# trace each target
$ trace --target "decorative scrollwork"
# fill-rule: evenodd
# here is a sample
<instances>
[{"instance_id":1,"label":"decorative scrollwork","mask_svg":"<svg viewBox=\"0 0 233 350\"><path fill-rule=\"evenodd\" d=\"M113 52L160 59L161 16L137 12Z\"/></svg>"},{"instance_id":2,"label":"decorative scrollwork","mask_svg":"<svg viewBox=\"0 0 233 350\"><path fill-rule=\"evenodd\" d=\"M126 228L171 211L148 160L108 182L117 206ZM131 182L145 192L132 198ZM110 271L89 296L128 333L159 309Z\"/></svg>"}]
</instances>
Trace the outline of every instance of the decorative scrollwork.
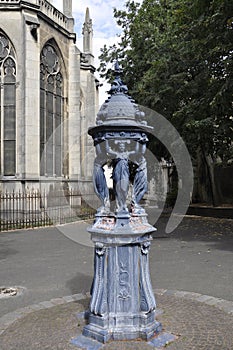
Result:
<instances>
[{"instance_id":1,"label":"decorative scrollwork","mask_svg":"<svg viewBox=\"0 0 233 350\"><path fill-rule=\"evenodd\" d=\"M132 297L130 296L132 295L130 295L128 290L125 288L124 288L120 290L118 297L119 299L126 300Z\"/></svg>"},{"instance_id":2,"label":"decorative scrollwork","mask_svg":"<svg viewBox=\"0 0 233 350\"><path fill-rule=\"evenodd\" d=\"M107 309L106 294L106 277L105 270L106 256L104 255L106 251L106 248L102 243L98 242L95 245L95 249L96 253L95 258L95 272L92 289L92 296L90 304L90 311L96 315L103 316L104 312L105 314Z\"/></svg>"},{"instance_id":3,"label":"decorative scrollwork","mask_svg":"<svg viewBox=\"0 0 233 350\"><path fill-rule=\"evenodd\" d=\"M152 242L147 241L149 242L146 242L141 245L141 249L142 253L143 254L147 255L149 252L150 247L151 243Z\"/></svg>"},{"instance_id":4,"label":"decorative scrollwork","mask_svg":"<svg viewBox=\"0 0 233 350\"><path fill-rule=\"evenodd\" d=\"M97 255L99 256L103 256L105 254L106 250L106 248L102 243L98 242L95 244L95 250Z\"/></svg>"},{"instance_id":5,"label":"decorative scrollwork","mask_svg":"<svg viewBox=\"0 0 233 350\"><path fill-rule=\"evenodd\" d=\"M119 262L120 267L119 276L119 284L121 287L120 292L119 290L118 298L124 301L130 298L131 298L131 290L129 280L129 275L127 263Z\"/></svg>"}]
</instances>

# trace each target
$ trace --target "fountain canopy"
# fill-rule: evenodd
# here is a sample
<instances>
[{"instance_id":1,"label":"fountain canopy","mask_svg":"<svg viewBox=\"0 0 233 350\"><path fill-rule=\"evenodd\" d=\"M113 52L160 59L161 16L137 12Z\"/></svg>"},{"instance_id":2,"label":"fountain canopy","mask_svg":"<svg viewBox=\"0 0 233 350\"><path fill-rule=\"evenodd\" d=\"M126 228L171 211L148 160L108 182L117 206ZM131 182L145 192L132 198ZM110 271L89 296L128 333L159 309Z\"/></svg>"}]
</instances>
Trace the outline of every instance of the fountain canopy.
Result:
<instances>
[{"instance_id":1,"label":"fountain canopy","mask_svg":"<svg viewBox=\"0 0 233 350\"><path fill-rule=\"evenodd\" d=\"M151 131L153 128L147 125L144 112L140 110L134 99L128 95L128 89L121 79L121 76L123 72L119 66L119 62L115 62L114 72L115 78L112 83L110 91L108 92L110 95L108 99L104 102L99 111L97 115L96 122L97 126L89 128L88 133L92 136L99 132L104 132L124 130L126 132L130 130L134 132L140 131L147 132ZM128 135L129 136L133 137L133 134Z\"/></svg>"}]
</instances>

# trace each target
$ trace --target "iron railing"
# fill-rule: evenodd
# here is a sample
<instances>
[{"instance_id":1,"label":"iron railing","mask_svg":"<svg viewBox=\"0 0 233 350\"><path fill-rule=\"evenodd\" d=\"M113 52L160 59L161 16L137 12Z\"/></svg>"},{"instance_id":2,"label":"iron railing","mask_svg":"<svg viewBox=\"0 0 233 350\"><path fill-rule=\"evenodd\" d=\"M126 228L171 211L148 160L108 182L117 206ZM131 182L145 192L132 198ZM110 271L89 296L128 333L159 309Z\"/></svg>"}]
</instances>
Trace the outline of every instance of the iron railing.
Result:
<instances>
[{"instance_id":1,"label":"iron railing","mask_svg":"<svg viewBox=\"0 0 233 350\"><path fill-rule=\"evenodd\" d=\"M79 192L71 190L73 191L58 191L51 193L37 191L17 192L0 192L0 231L6 231L27 228L40 227L77 221L85 219L93 218L95 212L95 208L92 208L94 197L93 193L81 196Z\"/></svg>"}]
</instances>

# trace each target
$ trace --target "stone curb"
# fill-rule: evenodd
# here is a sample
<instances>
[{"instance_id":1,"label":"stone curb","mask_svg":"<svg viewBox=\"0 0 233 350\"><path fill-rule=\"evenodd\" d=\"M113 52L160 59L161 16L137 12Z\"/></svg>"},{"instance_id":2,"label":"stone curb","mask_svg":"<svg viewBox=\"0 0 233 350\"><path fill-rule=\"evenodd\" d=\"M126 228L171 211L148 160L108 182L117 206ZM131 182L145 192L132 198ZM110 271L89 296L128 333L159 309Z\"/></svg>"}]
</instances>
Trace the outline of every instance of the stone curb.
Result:
<instances>
[{"instance_id":1,"label":"stone curb","mask_svg":"<svg viewBox=\"0 0 233 350\"><path fill-rule=\"evenodd\" d=\"M22 308L16 310L1 317L0 320L0 335L14 322L30 313L40 310L45 309L52 308L52 307L68 303L82 300L90 298L90 293L82 294L84 293L76 294L59 298L54 298L49 301L45 301ZM192 292L171 290L161 289L154 289L154 293L158 295L165 295L172 296L198 302L209 305L213 306L228 314L233 315L233 302L218 298L210 296Z\"/></svg>"},{"instance_id":2,"label":"stone curb","mask_svg":"<svg viewBox=\"0 0 233 350\"><path fill-rule=\"evenodd\" d=\"M213 306L230 315L233 315L233 301L230 301L219 298L214 297L193 292L182 291L170 290L160 289L156 289L155 288L154 293L158 295L166 295L173 296L186 299L188 300L195 301L203 303L207 305Z\"/></svg>"}]
</instances>

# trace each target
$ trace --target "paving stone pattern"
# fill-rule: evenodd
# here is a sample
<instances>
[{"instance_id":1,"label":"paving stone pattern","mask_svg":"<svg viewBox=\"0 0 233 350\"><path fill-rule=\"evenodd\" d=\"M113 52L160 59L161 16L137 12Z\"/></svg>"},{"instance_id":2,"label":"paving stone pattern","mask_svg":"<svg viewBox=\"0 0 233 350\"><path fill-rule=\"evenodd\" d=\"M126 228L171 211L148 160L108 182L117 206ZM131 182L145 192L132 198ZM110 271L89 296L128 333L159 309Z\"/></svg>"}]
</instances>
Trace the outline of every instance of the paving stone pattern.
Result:
<instances>
[{"instance_id":1,"label":"paving stone pattern","mask_svg":"<svg viewBox=\"0 0 233 350\"><path fill-rule=\"evenodd\" d=\"M196 293L185 293L165 290L156 292L156 297L158 308L163 312L156 317L163 325L163 330L177 336L177 340L167 345L165 349L194 350L233 350L233 339L232 335L233 325L233 314L224 311L217 307L218 301L216 298L216 305L210 305L206 304L210 298L202 298L201 301L197 301L201 296ZM85 321L78 316L88 308L89 301L89 297L81 299L82 295L53 299L49 302L38 304L38 307L34 306L18 312L18 319L15 313L15 320L12 324L8 318L8 325L0 336L1 350L76 350L80 349L69 342L78 336L82 331ZM127 341L111 342L102 346L101 349L106 350L124 350L128 349L137 350L149 350L154 349L150 345L143 341Z\"/></svg>"},{"instance_id":2,"label":"paving stone pattern","mask_svg":"<svg viewBox=\"0 0 233 350\"><path fill-rule=\"evenodd\" d=\"M178 339L166 348L170 350L176 349L179 350L183 349L186 350L228 350L233 349L233 340L232 336L233 324L233 319L232 315L227 315L216 307L204 304L197 301L162 295L157 298L159 304L163 306L164 313L160 316L158 318L162 323L167 332L170 332L179 336Z\"/></svg>"}]
</instances>

